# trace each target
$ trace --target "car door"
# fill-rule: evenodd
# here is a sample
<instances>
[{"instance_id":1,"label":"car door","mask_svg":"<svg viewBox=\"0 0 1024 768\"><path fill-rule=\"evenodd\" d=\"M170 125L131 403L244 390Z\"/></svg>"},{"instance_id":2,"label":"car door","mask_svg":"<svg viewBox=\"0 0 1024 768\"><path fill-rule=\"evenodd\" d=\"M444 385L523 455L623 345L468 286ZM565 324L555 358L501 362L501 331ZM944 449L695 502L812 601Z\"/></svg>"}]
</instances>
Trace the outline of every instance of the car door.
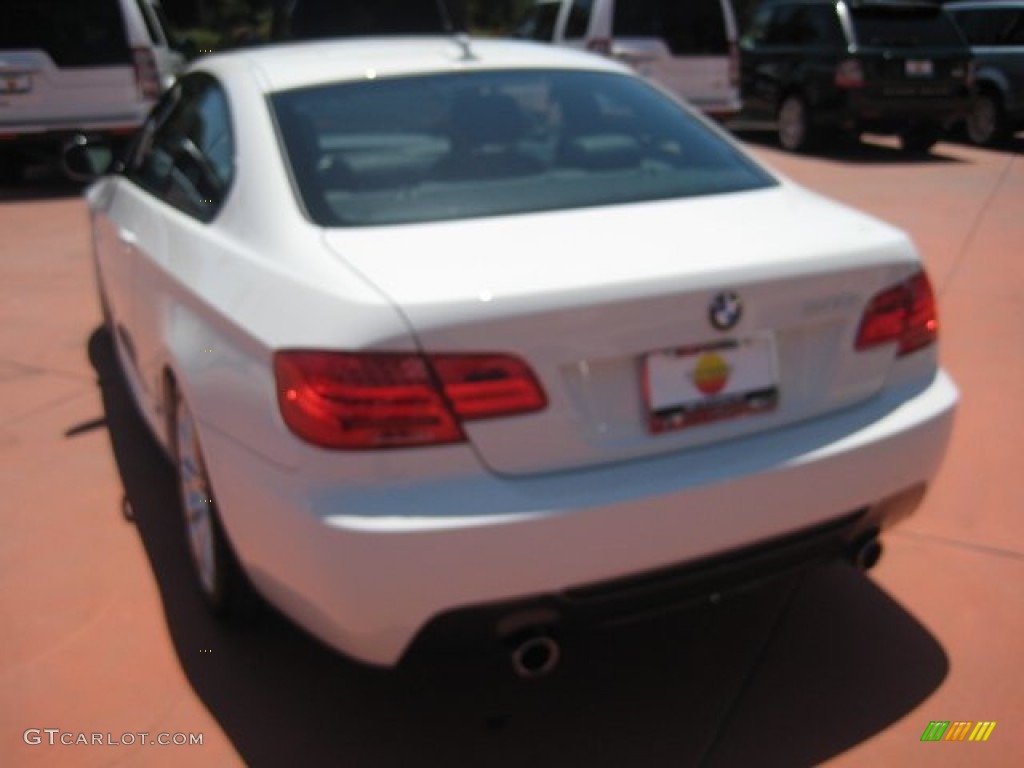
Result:
<instances>
[{"instance_id":1,"label":"car door","mask_svg":"<svg viewBox=\"0 0 1024 768\"><path fill-rule=\"evenodd\" d=\"M131 176L140 158L149 154L155 132L180 97L180 89L173 89L162 97L140 128L119 172L106 177L88 190L93 229L94 249L102 298L109 313L115 339L121 351L126 372L133 383L137 377L137 361L133 327L135 276L138 261L144 253L140 248L140 236L150 243L154 238L152 218L145 215L144 197L147 193L139 188L138 179Z\"/></svg>"},{"instance_id":2,"label":"car door","mask_svg":"<svg viewBox=\"0 0 1024 768\"><path fill-rule=\"evenodd\" d=\"M119 333L130 362L130 376L148 416L155 418L161 407L163 365L166 360L166 334L176 307L188 302L196 276L195 255L203 253L203 241L226 196L233 172L234 144L226 95L213 78L196 72L181 79L165 96L143 129L127 161L116 199L109 207L110 227L120 243L121 280L129 285L121 290L121 309L124 319Z\"/></svg>"},{"instance_id":3,"label":"car door","mask_svg":"<svg viewBox=\"0 0 1024 768\"><path fill-rule=\"evenodd\" d=\"M134 277L133 331L141 376L149 392L160 393L173 324L181 318L180 307L195 307L213 259L216 218L226 198L234 172L234 139L227 96L215 78L198 72L182 79L179 100L156 132L149 154L141 158L135 172L139 189L137 220L142 231L138 235L140 252Z\"/></svg>"}]
</instances>

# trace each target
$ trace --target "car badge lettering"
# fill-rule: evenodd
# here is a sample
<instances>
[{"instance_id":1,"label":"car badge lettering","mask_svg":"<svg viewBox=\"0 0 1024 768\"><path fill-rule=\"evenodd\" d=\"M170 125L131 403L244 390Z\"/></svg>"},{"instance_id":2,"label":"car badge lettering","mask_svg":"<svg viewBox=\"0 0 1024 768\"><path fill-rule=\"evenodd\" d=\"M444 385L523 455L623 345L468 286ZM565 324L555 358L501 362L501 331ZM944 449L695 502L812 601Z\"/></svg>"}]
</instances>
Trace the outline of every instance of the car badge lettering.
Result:
<instances>
[{"instance_id":1,"label":"car badge lettering","mask_svg":"<svg viewBox=\"0 0 1024 768\"><path fill-rule=\"evenodd\" d=\"M724 331L734 328L742 317L743 309L742 301L736 293L730 291L717 294L711 302L709 309L709 319L712 326L717 330Z\"/></svg>"}]
</instances>

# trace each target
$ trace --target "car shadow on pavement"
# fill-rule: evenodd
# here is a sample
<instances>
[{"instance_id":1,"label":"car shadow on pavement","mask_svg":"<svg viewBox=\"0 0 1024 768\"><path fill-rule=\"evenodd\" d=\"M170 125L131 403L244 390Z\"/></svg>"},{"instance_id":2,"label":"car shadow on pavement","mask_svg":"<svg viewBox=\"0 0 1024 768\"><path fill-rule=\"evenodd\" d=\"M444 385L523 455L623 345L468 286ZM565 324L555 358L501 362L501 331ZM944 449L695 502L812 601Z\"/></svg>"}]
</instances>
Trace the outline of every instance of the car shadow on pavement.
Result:
<instances>
[{"instance_id":1,"label":"car shadow on pavement","mask_svg":"<svg viewBox=\"0 0 1024 768\"><path fill-rule=\"evenodd\" d=\"M72 181L63 176L55 165L37 165L25 170L20 180L15 183L0 184L0 204L10 202L24 202L76 198L81 196L85 187L83 183Z\"/></svg>"},{"instance_id":2,"label":"car shadow on pavement","mask_svg":"<svg viewBox=\"0 0 1024 768\"><path fill-rule=\"evenodd\" d=\"M639 623L564 638L562 665L548 678L526 682L512 676L507 655L496 641L465 642L443 647L417 647L397 671L380 671L354 663L321 645L269 608L251 625L229 629L209 616L191 576L172 470L133 407L107 331L97 330L88 341L89 356L97 373L112 449L136 526L157 583L173 645L187 679L247 765L446 766L794 766L818 764L887 727L926 699L945 677L949 664L939 644L917 621L863 575L843 563L824 566L731 597Z\"/></svg>"},{"instance_id":3,"label":"car shadow on pavement","mask_svg":"<svg viewBox=\"0 0 1024 768\"><path fill-rule=\"evenodd\" d=\"M989 147L984 147L971 144L963 134L959 132L952 135L949 140L959 145L978 150L996 153L1024 154L1024 131L1015 133L1015 134L1003 142L995 146Z\"/></svg>"},{"instance_id":4,"label":"car shadow on pavement","mask_svg":"<svg viewBox=\"0 0 1024 768\"><path fill-rule=\"evenodd\" d=\"M823 160L854 165L919 165L961 163L966 161L943 152L942 143L937 144L930 152L920 154L904 152L896 144L878 143L869 138L865 140L842 139L829 146L805 153L808 156ZM760 130L734 129L733 134L742 141L757 146L782 151L774 133Z\"/></svg>"}]
</instances>

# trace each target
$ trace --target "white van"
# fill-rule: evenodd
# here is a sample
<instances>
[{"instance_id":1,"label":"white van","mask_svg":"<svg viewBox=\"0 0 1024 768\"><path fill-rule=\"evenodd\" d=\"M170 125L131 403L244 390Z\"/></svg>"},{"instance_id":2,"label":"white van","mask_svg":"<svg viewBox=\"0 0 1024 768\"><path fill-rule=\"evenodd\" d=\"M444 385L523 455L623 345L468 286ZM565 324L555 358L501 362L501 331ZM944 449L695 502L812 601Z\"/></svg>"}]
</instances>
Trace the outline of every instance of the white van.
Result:
<instances>
[{"instance_id":1,"label":"white van","mask_svg":"<svg viewBox=\"0 0 1024 768\"><path fill-rule=\"evenodd\" d=\"M639 72L666 87L710 115L723 118L737 114L741 106L739 90L739 59L735 16L730 0L541 0L525 15L518 28L516 36L608 54L630 64Z\"/></svg>"},{"instance_id":2,"label":"white van","mask_svg":"<svg viewBox=\"0 0 1024 768\"><path fill-rule=\"evenodd\" d=\"M185 65L185 57L174 48L172 36L158 0L4 0L0 28L0 182L17 180L24 162L34 156L58 156L61 145L79 135L110 137L115 143L133 134L155 101Z\"/></svg>"}]
</instances>

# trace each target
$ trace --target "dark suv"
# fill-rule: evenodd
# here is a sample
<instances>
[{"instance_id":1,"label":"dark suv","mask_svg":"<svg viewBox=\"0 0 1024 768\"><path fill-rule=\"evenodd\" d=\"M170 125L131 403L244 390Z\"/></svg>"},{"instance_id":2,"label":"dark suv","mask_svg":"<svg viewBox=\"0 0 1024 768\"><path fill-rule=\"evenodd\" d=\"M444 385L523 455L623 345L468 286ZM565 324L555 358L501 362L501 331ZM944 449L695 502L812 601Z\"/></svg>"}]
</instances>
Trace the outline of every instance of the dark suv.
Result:
<instances>
[{"instance_id":1,"label":"dark suv","mask_svg":"<svg viewBox=\"0 0 1024 768\"><path fill-rule=\"evenodd\" d=\"M971 43L977 67L976 76L977 95L966 124L968 138L974 143L981 145L995 145L1009 138L1014 130L1024 127L1024 0L1001 0L990 2L958 2L945 6Z\"/></svg>"},{"instance_id":2,"label":"dark suv","mask_svg":"<svg viewBox=\"0 0 1024 768\"><path fill-rule=\"evenodd\" d=\"M857 135L864 131L899 134L904 150L924 153L937 141L943 130L966 115L971 101L972 55L961 33L940 6L916 2L837 0L768 0L758 8L741 43L741 84L746 118L774 120L782 146L790 150L804 150L832 135Z\"/></svg>"}]
</instances>

